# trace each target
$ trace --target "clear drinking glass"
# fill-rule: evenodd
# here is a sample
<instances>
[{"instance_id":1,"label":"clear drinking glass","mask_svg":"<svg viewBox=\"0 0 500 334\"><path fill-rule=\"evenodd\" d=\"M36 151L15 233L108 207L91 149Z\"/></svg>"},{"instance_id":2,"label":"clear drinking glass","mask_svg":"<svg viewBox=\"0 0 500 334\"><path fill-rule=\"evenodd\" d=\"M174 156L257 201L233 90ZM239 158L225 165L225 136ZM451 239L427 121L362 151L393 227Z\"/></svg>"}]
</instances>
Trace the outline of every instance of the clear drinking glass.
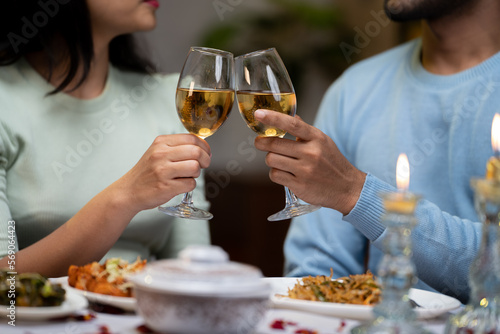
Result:
<instances>
[{"instance_id":1,"label":"clear drinking glass","mask_svg":"<svg viewBox=\"0 0 500 334\"><path fill-rule=\"evenodd\" d=\"M474 191L475 207L483 224L480 250L470 266L469 272L470 298L464 309L448 318L445 334L500 334L500 182L497 180L473 178L470 183Z\"/></svg>"},{"instance_id":2,"label":"clear drinking glass","mask_svg":"<svg viewBox=\"0 0 500 334\"><path fill-rule=\"evenodd\" d=\"M236 87L239 110L248 127L260 136L273 137L283 137L287 132L274 127L265 125L255 120L254 112L259 109L267 109L294 116L296 112L296 97L292 83L285 67L278 53L274 47L266 50L262 50L243 55L235 58ZM313 205L300 203L296 196L285 186L286 203L285 208L277 213L270 216L267 220L274 221L287 219L312 212L321 207Z\"/></svg>"},{"instance_id":3,"label":"clear drinking glass","mask_svg":"<svg viewBox=\"0 0 500 334\"><path fill-rule=\"evenodd\" d=\"M417 222L414 212L420 198L419 196L408 192L381 193L386 213L381 217L381 221L386 227L386 234L383 245L384 255L379 265L378 276L382 290L382 301L373 307L374 320L351 329L351 334L430 334L416 320L416 316L409 297L410 288L416 283L416 270L412 258L411 230L416 226Z\"/></svg>"},{"instance_id":4,"label":"clear drinking glass","mask_svg":"<svg viewBox=\"0 0 500 334\"><path fill-rule=\"evenodd\" d=\"M191 47L180 75L176 93L176 105L179 118L188 132L204 139L215 133L226 120L232 108L234 100L234 64L233 54L222 50L199 47ZM207 220L213 217L211 213L195 207L192 200L192 191L185 194L181 204L171 207L162 206L157 209L167 214L178 217L202 220Z\"/></svg>"}]
</instances>

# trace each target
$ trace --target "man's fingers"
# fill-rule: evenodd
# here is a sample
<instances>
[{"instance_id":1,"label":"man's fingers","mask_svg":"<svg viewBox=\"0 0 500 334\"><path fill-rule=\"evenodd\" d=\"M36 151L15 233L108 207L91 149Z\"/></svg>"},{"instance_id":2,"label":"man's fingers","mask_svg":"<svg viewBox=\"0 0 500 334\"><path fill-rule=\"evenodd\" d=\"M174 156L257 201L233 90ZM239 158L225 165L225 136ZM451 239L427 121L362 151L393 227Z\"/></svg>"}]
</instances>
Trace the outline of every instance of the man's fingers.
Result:
<instances>
[{"instance_id":1,"label":"man's fingers","mask_svg":"<svg viewBox=\"0 0 500 334\"><path fill-rule=\"evenodd\" d=\"M269 137L257 136L254 141L254 145L258 150L267 152L271 152L279 154L290 157L297 158L300 156L300 153L297 146L298 142L294 140L286 139L275 137Z\"/></svg>"},{"instance_id":2,"label":"man's fingers","mask_svg":"<svg viewBox=\"0 0 500 334\"><path fill-rule=\"evenodd\" d=\"M312 131L313 127L308 124L304 122L299 118L280 113L275 111L263 109L258 109L260 110L256 110L254 115L257 120L267 125L273 126L283 130L287 132L291 135L300 138L304 140L308 140L312 139Z\"/></svg>"}]
</instances>

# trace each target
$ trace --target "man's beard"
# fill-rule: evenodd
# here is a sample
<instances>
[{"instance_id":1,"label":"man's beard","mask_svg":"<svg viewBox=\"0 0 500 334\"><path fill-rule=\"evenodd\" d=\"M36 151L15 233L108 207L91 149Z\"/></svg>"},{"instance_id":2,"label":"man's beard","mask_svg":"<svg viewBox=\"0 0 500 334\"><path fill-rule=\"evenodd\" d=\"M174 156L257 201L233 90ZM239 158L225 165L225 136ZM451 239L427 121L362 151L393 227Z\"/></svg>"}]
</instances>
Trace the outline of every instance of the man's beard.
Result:
<instances>
[{"instance_id":1,"label":"man's beard","mask_svg":"<svg viewBox=\"0 0 500 334\"><path fill-rule=\"evenodd\" d=\"M469 4L477 1L475 0L384 0L384 9L388 17L392 20L401 22L406 21L426 19L433 19L443 17L460 11Z\"/></svg>"}]
</instances>

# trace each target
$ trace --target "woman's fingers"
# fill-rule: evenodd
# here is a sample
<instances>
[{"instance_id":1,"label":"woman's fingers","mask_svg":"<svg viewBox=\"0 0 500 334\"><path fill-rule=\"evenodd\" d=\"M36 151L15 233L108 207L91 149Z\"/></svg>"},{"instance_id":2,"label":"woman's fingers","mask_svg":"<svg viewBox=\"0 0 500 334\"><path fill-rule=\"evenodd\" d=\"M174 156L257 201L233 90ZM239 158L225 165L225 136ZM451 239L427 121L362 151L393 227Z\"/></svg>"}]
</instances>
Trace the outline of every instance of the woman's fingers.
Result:
<instances>
[{"instance_id":1,"label":"woman's fingers","mask_svg":"<svg viewBox=\"0 0 500 334\"><path fill-rule=\"evenodd\" d=\"M151 154L156 159L165 162L166 159L169 162L196 161L201 168L206 168L210 165L211 159L208 153L203 149L198 146L192 145L178 145L180 146L169 147L165 146L160 148L156 151Z\"/></svg>"},{"instance_id":2,"label":"woman's fingers","mask_svg":"<svg viewBox=\"0 0 500 334\"><path fill-rule=\"evenodd\" d=\"M199 163L193 160L186 160L188 161L183 161L171 163L167 166L160 167L159 173L160 177L159 178L164 180L180 178L195 178L199 177L201 173L201 169Z\"/></svg>"},{"instance_id":3,"label":"woman's fingers","mask_svg":"<svg viewBox=\"0 0 500 334\"><path fill-rule=\"evenodd\" d=\"M185 145L191 145L196 146L203 150L210 156L211 154L211 149L208 143L203 139L191 134L175 134L173 135L163 135L156 137L155 141L154 141L153 145L158 144L162 145L166 145L170 147L173 147Z\"/></svg>"},{"instance_id":4,"label":"woman's fingers","mask_svg":"<svg viewBox=\"0 0 500 334\"><path fill-rule=\"evenodd\" d=\"M170 135L158 136L134 167L118 181L119 188L128 196L128 200L139 210L150 208L163 204L176 195L193 190L196 185L195 178L199 177L202 169L209 166L211 150L207 142L193 135L185 134L179 135Z\"/></svg>"}]
</instances>

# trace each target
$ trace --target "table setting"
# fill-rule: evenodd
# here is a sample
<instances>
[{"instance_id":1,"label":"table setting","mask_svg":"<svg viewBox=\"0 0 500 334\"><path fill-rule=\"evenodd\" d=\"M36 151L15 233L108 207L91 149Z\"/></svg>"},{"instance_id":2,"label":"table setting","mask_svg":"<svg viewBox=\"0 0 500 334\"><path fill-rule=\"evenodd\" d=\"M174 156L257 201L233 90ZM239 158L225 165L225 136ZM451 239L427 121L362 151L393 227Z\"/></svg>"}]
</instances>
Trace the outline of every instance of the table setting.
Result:
<instances>
[{"instance_id":1,"label":"table setting","mask_svg":"<svg viewBox=\"0 0 500 334\"><path fill-rule=\"evenodd\" d=\"M16 307L13 318L9 318L8 307L2 307L0 313L4 320L0 324L0 333L38 333L42 334L69 333L103 334L108 333L250 333L254 334L275 333L349 333L352 329L373 318L373 306L332 303L289 298L286 292L300 282L301 278L287 277L262 277L260 270L252 266L230 261L227 253L217 246L191 246L181 252L178 259L154 261L129 278L134 284L134 297L111 296L77 289L70 286L68 277L53 278L48 280L54 284L59 284L66 290L66 299L60 306L44 307ZM418 323L433 333L442 333L449 315L463 308L459 301L451 297L428 291L413 289L409 295L419 306L415 307Z\"/></svg>"},{"instance_id":2,"label":"table setting","mask_svg":"<svg viewBox=\"0 0 500 334\"><path fill-rule=\"evenodd\" d=\"M380 194L386 211L381 218L387 234L383 248L384 256L375 277L368 273L335 279L333 275L312 277L263 277L262 272L252 265L230 261L229 255L219 246L190 246L181 251L177 259L164 259L147 262L139 259L131 265L116 257L100 264L95 262L82 267L70 266L68 276L49 279L18 275L12 267L1 274L0 298L4 292L7 297L0 308L0 333L47 334L169 333L174 334L218 333L253 334L291 333L297 334L370 333L411 334L415 333L478 334L499 334L498 299L500 295L499 245L500 185L500 140L496 140L495 155L488 163L486 177L472 180L479 215L484 223L482 245L476 260L471 267L470 284L472 289L468 306L447 295L415 288L416 272L412 259L411 231L419 223L413 214L422 196L408 192L410 165L405 154L400 155L396 167L397 191ZM234 76L232 53L205 48L191 48L179 80L176 99L179 118L190 133L205 139L216 132L226 119L236 96L242 116L249 128L261 136L282 137L286 134L280 129L269 127L255 120L254 112L262 107L295 116L296 103L294 90L284 66L275 49L264 50L237 57ZM210 212L196 208L191 193L186 193L181 203L172 207L159 206L160 211L177 217L206 220L214 217ZM320 208L301 201L285 186L286 208L268 217L269 221L283 220L312 212ZM500 133L500 116L494 123L492 133ZM54 302L58 291L60 303Z\"/></svg>"}]
</instances>

